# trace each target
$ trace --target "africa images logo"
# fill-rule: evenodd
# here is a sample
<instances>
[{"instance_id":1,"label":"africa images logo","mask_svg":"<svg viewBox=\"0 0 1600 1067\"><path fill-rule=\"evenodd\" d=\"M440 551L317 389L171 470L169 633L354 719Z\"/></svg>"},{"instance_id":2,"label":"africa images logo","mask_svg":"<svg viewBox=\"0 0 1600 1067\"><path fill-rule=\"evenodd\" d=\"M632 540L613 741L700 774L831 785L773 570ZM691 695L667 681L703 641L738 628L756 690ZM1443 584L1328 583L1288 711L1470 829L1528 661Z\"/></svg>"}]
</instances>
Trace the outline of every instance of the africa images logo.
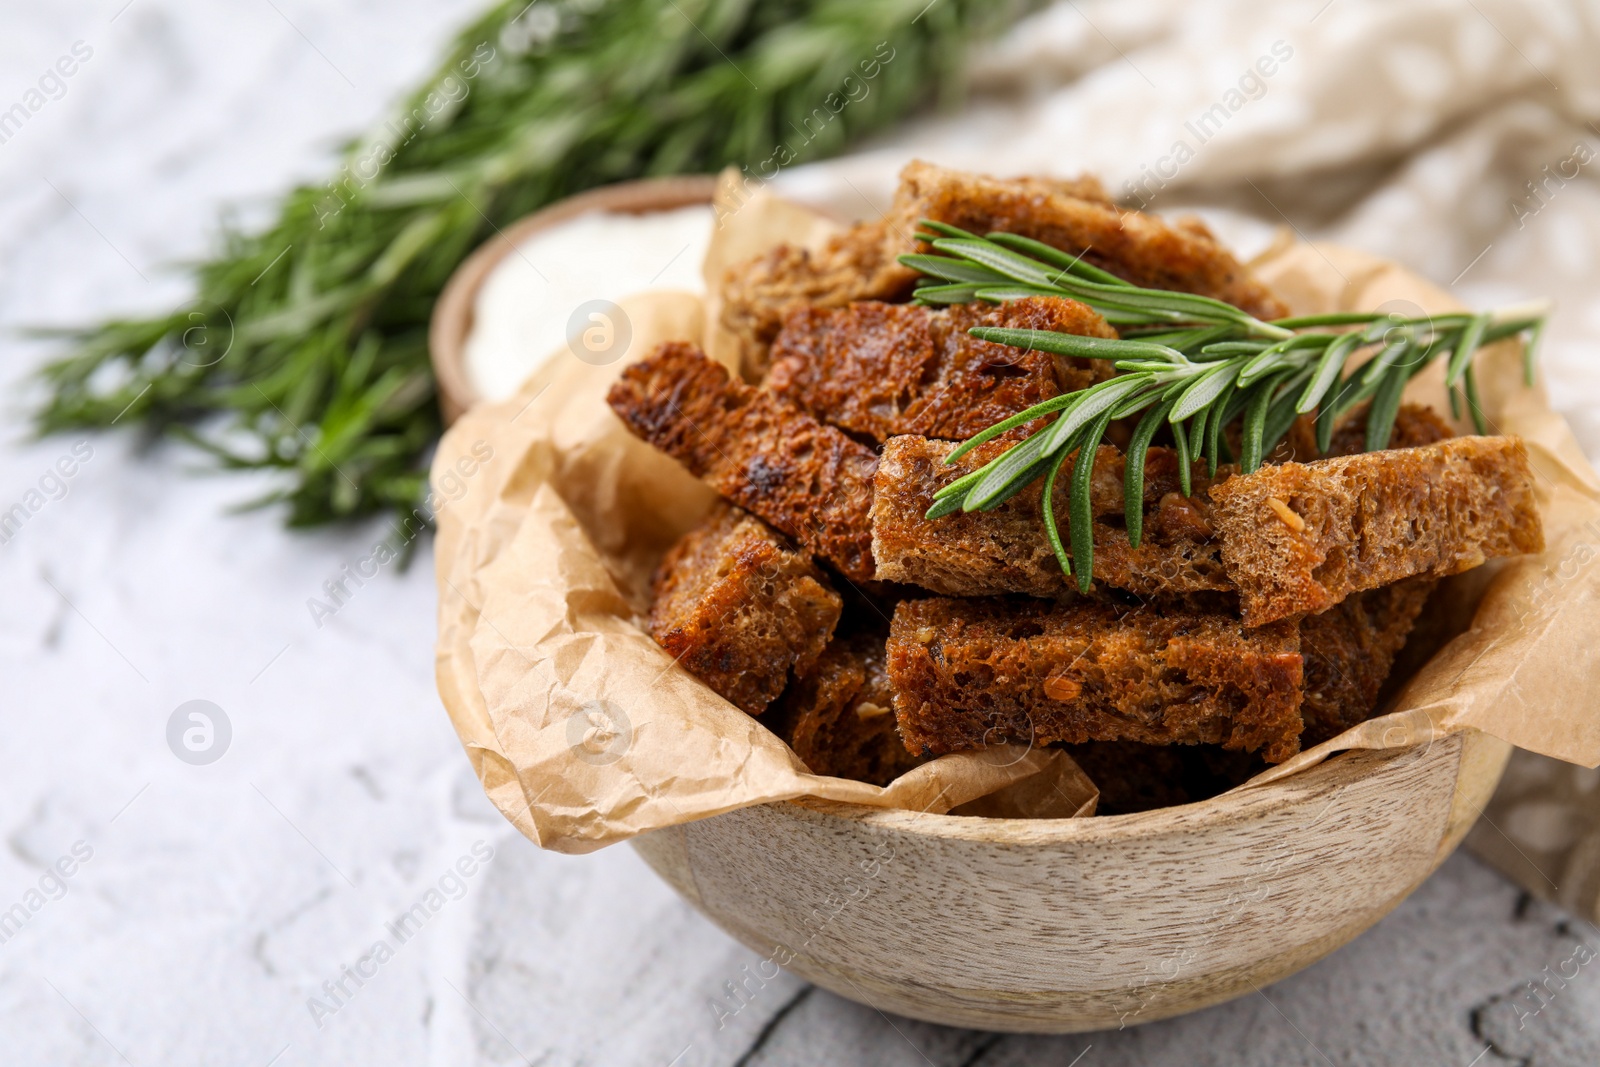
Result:
<instances>
[{"instance_id":1,"label":"africa images logo","mask_svg":"<svg viewBox=\"0 0 1600 1067\"><path fill-rule=\"evenodd\" d=\"M177 758L188 764L199 766L215 762L225 754L231 742L231 721L221 707L211 701L196 699L181 704L170 714L166 727L166 737L169 748Z\"/></svg>"},{"instance_id":2,"label":"africa images logo","mask_svg":"<svg viewBox=\"0 0 1600 1067\"><path fill-rule=\"evenodd\" d=\"M598 766L608 765L621 759L631 745L632 729L628 716L618 705L606 700L588 701L567 719L566 734L569 746L580 760Z\"/></svg>"}]
</instances>

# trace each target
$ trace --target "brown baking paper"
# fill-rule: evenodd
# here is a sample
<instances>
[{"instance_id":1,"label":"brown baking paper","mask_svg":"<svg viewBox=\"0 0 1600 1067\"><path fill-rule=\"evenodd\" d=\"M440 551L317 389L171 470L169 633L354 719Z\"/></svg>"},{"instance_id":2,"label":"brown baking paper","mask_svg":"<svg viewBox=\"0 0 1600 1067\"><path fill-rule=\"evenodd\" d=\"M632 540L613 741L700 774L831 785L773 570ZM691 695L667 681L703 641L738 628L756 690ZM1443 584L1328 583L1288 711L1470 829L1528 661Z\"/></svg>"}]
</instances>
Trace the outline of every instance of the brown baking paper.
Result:
<instances>
[{"instance_id":1,"label":"brown baking paper","mask_svg":"<svg viewBox=\"0 0 1600 1067\"><path fill-rule=\"evenodd\" d=\"M1063 752L1011 745L935 759L883 787L811 774L778 737L676 665L644 628L649 575L665 550L709 510L714 494L675 463L631 436L605 406L604 394L623 366L667 339L702 342L727 365L730 339L707 327L717 310L687 293L650 293L622 302L632 340L616 362L594 366L567 352L557 354L508 402L474 408L442 440L432 472L439 505L436 565L440 599L437 675L440 694L490 799L530 840L561 852L584 852L651 830L755 804L805 797L938 812L987 798L963 812L1052 817L1092 814L1096 791ZM1527 439L1550 546L1544 557L1509 561L1462 597L1460 633L1407 684L1394 710L1272 769L1241 788L1267 788L1342 749L1400 747L1471 727L1525 748L1590 767L1600 762L1600 731L1585 697L1596 676L1587 645L1600 630L1600 573L1587 546L1600 539L1600 482L1541 392L1520 387L1516 346L1503 343L1480 357L1482 391L1497 429ZM1393 305L1439 311L1454 308L1448 296L1394 266L1356 253L1282 241L1254 267L1299 313ZM725 187L706 270L713 281L725 267L784 240L813 245L832 231L832 223L762 193L747 202L730 199ZM1414 396L1444 410L1441 370L1413 384Z\"/></svg>"}]
</instances>

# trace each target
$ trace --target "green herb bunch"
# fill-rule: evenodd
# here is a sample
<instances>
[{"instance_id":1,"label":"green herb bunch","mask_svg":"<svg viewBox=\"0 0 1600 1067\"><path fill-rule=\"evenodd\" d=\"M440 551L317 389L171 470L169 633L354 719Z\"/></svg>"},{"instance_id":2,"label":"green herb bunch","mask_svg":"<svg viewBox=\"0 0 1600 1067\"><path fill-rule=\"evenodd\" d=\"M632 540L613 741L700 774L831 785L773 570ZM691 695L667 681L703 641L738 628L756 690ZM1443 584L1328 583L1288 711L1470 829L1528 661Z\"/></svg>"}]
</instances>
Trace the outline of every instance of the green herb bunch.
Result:
<instances>
[{"instance_id":1,"label":"green herb bunch","mask_svg":"<svg viewBox=\"0 0 1600 1067\"><path fill-rule=\"evenodd\" d=\"M512 0L498 5L460 33L439 69L372 134L346 146L335 178L289 192L271 224L253 233L225 227L219 254L196 267L196 300L173 313L60 331L73 349L43 371L48 396L36 416L41 433L135 423L193 440L231 468L277 469L288 476L263 502L287 501L290 525L311 525L390 508L408 513L426 493L426 458L441 428L425 337L432 304L456 265L477 245L527 213L582 189L634 177L715 171L730 163L755 166L775 156L785 165L833 153L864 132L878 129L961 82L959 69L969 45L1024 11L1027 4L913 0L666 0Z\"/></svg>"},{"instance_id":2,"label":"green herb bunch","mask_svg":"<svg viewBox=\"0 0 1600 1067\"><path fill-rule=\"evenodd\" d=\"M1211 476L1221 462L1238 462L1242 474L1255 471L1300 415L1315 413L1318 450L1327 451L1339 418L1357 404L1370 401L1365 443L1368 451L1387 447L1406 383L1435 359L1447 358L1446 381L1457 418L1464 401L1480 433L1486 432L1472 362L1480 346L1516 335L1531 334L1524 351L1524 376L1532 384L1534 347L1547 310L1544 305L1416 318L1380 313L1344 313L1263 321L1225 302L1192 294L1141 288L1038 241L1005 232L978 236L945 224L922 220L919 235L937 254L902 255L899 261L925 275L914 296L922 304L996 302L1045 295L1069 297L1089 305L1117 327L1122 339L1092 338L1039 330L975 327L968 332L983 340L1063 355L1113 361L1117 374L1090 387L1053 398L997 423L963 443L946 460L952 463L997 436L1046 415L1054 418L989 462L939 490L926 517L994 509L1042 477L1044 530L1062 568L1087 593L1092 577L1091 475L1096 451L1112 421L1142 414L1132 434L1125 463L1125 529L1134 548L1141 541L1145 458L1159 430L1168 429L1177 454L1182 491L1191 494L1191 462L1202 457ZM1051 502L1057 476L1069 459L1069 554L1062 542ZM1235 424L1242 454L1234 457L1226 429ZM1374 354L1346 374L1345 366L1362 351Z\"/></svg>"}]
</instances>

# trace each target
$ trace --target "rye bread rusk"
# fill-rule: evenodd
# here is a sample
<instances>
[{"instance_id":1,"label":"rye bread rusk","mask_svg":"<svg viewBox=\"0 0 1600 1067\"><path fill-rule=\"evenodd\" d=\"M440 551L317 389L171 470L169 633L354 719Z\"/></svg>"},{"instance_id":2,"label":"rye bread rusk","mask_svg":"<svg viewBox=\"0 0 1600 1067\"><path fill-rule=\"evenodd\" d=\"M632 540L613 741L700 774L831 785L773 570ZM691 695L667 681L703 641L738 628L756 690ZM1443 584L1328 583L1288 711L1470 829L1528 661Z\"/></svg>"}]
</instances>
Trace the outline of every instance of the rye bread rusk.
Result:
<instances>
[{"instance_id":1,"label":"rye bread rusk","mask_svg":"<svg viewBox=\"0 0 1600 1067\"><path fill-rule=\"evenodd\" d=\"M868 581L874 576L869 513L878 458L874 452L836 428L825 425L787 401L735 379L691 343L663 343L651 356L627 367L608 393L607 402L633 433L674 458L726 498L770 523L853 581Z\"/></svg>"},{"instance_id":2,"label":"rye bread rusk","mask_svg":"<svg viewBox=\"0 0 1600 1067\"><path fill-rule=\"evenodd\" d=\"M817 664L839 621L842 601L818 567L785 536L738 508L719 503L704 522L684 536L666 555L654 575L650 630L656 642L686 668L720 695L751 715L760 715L783 692L791 671L802 676Z\"/></svg>"},{"instance_id":3,"label":"rye bread rusk","mask_svg":"<svg viewBox=\"0 0 1600 1067\"><path fill-rule=\"evenodd\" d=\"M812 772L884 785L924 761L908 751L899 736L885 661L885 635L881 632L861 632L831 641L812 670L791 684L776 708L778 731Z\"/></svg>"},{"instance_id":4,"label":"rye bread rusk","mask_svg":"<svg viewBox=\"0 0 1600 1067\"><path fill-rule=\"evenodd\" d=\"M805 305L790 312L772 347L772 368L764 386L828 423L879 442L904 433L961 441L1020 411L1061 394L1085 388L1113 370L1108 362L1071 358L979 340L966 331L977 326L1033 329L1104 338L1117 336L1096 311L1076 301L1057 297L1033 297L1000 305L972 304L939 309L915 305L863 302L836 309Z\"/></svg>"},{"instance_id":5,"label":"rye bread rusk","mask_svg":"<svg viewBox=\"0 0 1600 1067\"><path fill-rule=\"evenodd\" d=\"M1113 204L1068 193L1056 183L1034 179L1007 180L944 168L914 160L902 170L892 213L900 233L913 235L916 221L923 218L946 223L980 235L998 231L1029 237L1071 254L1139 286L1215 297L1265 320L1285 316L1288 309L1194 218L1175 225L1155 215L1117 209Z\"/></svg>"},{"instance_id":6,"label":"rye bread rusk","mask_svg":"<svg viewBox=\"0 0 1600 1067\"><path fill-rule=\"evenodd\" d=\"M1434 583L1420 578L1356 594L1324 614L1247 631L1232 613L1205 607L1130 609L1088 598L1058 605L1004 598L907 600L896 614L888 648L902 734L909 746L923 746L936 753L974 748L1002 740L1139 743L1123 752L1139 756L1147 745L1220 744L1228 750L1257 751L1268 762L1279 762L1300 748L1321 743L1370 717L1383 684ZM1124 791L1182 804L1202 775L1190 768L1183 783L1136 780L1148 769L1180 766L1175 756L1143 760L1150 767L1129 767ZM1229 788L1253 773L1233 766L1239 758L1216 755L1230 770ZM1103 771L1112 755L1094 748L1089 755Z\"/></svg>"},{"instance_id":7,"label":"rye bread rusk","mask_svg":"<svg viewBox=\"0 0 1600 1067\"><path fill-rule=\"evenodd\" d=\"M841 308L853 302L868 300L901 301L908 299L917 275L897 262L896 255L910 249L891 232L888 218L857 224L829 239L822 248L814 250L783 243L754 259L730 269L722 281L721 323L736 342L739 372L746 381L759 383L765 378L770 365L769 348L789 312L800 307Z\"/></svg>"},{"instance_id":8,"label":"rye bread rusk","mask_svg":"<svg viewBox=\"0 0 1600 1067\"><path fill-rule=\"evenodd\" d=\"M1268 766L1258 755L1222 749L1211 745L1152 745L1128 741L1103 741L1064 746L1069 754L1100 791L1096 815L1127 814L1202 801L1241 784Z\"/></svg>"},{"instance_id":9,"label":"rye bread rusk","mask_svg":"<svg viewBox=\"0 0 1600 1067\"><path fill-rule=\"evenodd\" d=\"M1071 588L1042 533L1042 483L1035 483L992 512L954 513L931 521L924 517L937 489L988 461L1007 447L1009 442L990 443L949 466L942 462L955 446L910 435L888 441L880 462L872 511L875 560L881 577L952 595L982 595L1014 592L1043 597L1059 596ZM1176 453L1166 448L1151 448L1146 461L1144 534L1138 549L1129 544L1123 523L1123 455L1104 444L1097 453L1091 488L1095 548L1094 577L1110 586L1150 598L1203 591L1233 592L1251 580L1251 572L1233 573L1226 552L1228 532L1217 525L1216 499L1223 486L1269 477L1271 472L1304 464L1270 464L1250 476L1234 477L1230 467L1220 467L1216 481L1206 478L1200 463L1192 465L1193 494L1186 498L1179 491ZM1427 407L1405 404L1398 415L1390 451L1371 454L1373 467L1429 464L1434 460L1407 458L1409 451L1433 445L1450 433L1447 426ZM1334 437L1334 449L1362 447L1364 419L1349 420ZM1251 626L1302 612L1326 610L1336 600L1304 606L1267 617L1245 615ZM1067 526L1068 479L1060 478L1055 489L1057 523ZM1234 537L1249 536L1235 527Z\"/></svg>"},{"instance_id":10,"label":"rye bread rusk","mask_svg":"<svg viewBox=\"0 0 1600 1067\"><path fill-rule=\"evenodd\" d=\"M1246 623L1257 627L1297 614L1324 612L1354 592L1378 588L1412 576L1443 577L1476 567L1490 558L1540 552L1545 545L1525 446L1519 438L1464 436L1424 446L1271 466L1211 486L1210 520L1220 542L1222 562L1237 592Z\"/></svg>"},{"instance_id":11,"label":"rye bread rusk","mask_svg":"<svg viewBox=\"0 0 1600 1067\"><path fill-rule=\"evenodd\" d=\"M1303 673L1299 629L1293 622L1250 630L1225 613L1126 607L1090 598L1058 603L1017 598L904 600L896 610L886 651L900 733L910 751L934 755L980 748L1003 740L1039 744L1123 739L1153 744L1217 744L1232 750L1259 751L1269 762L1280 762L1299 751Z\"/></svg>"},{"instance_id":12,"label":"rye bread rusk","mask_svg":"<svg viewBox=\"0 0 1600 1067\"><path fill-rule=\"evenodd\" d=\"M874 555L880 577L956 597L1015 592L1040 597L1057 597L1076 587L1064 574L1044 534L1041 511L1042 481L1036 481L993 511L955 512L930 521L925 516L938 489L1003 453L1011 441L990 442L950 465L943 462L957 444L909 435L889 439L881 456L871 514ZM1203 494L1208 483L1202 463L1193 464L1195 498L1184 498L1179 491L1177 454L1168 448L1152 448L1146 458L1144 536L1137 550L1130 545L1122 522L1124 454L1104 444L1097 450L1091 486L1091 504L1095 517L1093 574L1103 583L1144 596L1230 590L1204 511ZM1069 479L1061 477L1055 486L1056 513L1065 538Z\"/></svg>"},{"instance_id":13,"label":"rye bread rusk","mask_svg":"<svg viewBox=\"0 0 1600 1067\"><path fill-rule=\"evenodd\" d=\"M1304 658L1304 697L1300 711L1305 728L1301 738L1302 747L1312 747L1367 719L1376 708L1379 694L1436 583L1432 578L1415 577L1384 587L1354 594L1324 613L1306 616L1300 624L1302 654Z\"/></svg>"},{"instance_id":14,"label":"rye bread rusk","mask_svg":"<svg viewBox=\"0 0 1600 1067\"><path fill-rule=\"evenodd\" d=\"M1015 433L982 446L953 464L943 462L956 445L909 434L889 440L880 458L872 514L875 559L882 579L913 583L936 593L971 596L1014 593L1053 598L1073 588L1042 534L1042 482L1036 482L993 511L950 514L932 521L924 517L938 488L986 464L1016 442ZM1203 462L1191 463L1192 496L1181 495L1177 454L1171 447L1151 448L1145 461L1143 534L1138 549L1129 544L1124 523L1124 454L1108 444L1097 450L1091 488L1095 551L1094 577L1110 586L1148 597L1232 590L1210 522L1209 486L1232 475L1233 466L1219 467L1217 480L1207 476ZM1413 447L1450 437L1450 427L1428 407L1407 403L1399 411L1392 436L1393 447ZM1365 409L1357 411L1336 430L1330 454L1364 447ZM1307 421L1297 424L1272 457L1278 462L1314 451L1314 432ZM1065 531L1068 511L1069 478L1057 480L1054 496L1058 524Z\"/></svg>"},{"instance_id":15,"label":"rye bread rusk","mask_svg":"<svg viewBox=\"0 0 1600 1067\"><path fill-rule=\"evenodd\" d=\"M908 298L919 273L897 263L898 255L927 249L914 238L918 219L946 222L979 234L1000 230L1038 239L1141 286L1176 290L1216 297L1266 319L1286 315L1286 308L1196 221L1170 224L1156 216L1117 209L1094 179L1067 181L1034 178L1002 179L955 171L914 160L903 169L893 205L885 218L853 227L815 251L784 244L727 272L722 284L722 325L738 340L741 374L750 382L764 379L769 365L769 347L791 309L805 305L838 308L860 300L902 301Z\"/></svg>"}]
</instances>

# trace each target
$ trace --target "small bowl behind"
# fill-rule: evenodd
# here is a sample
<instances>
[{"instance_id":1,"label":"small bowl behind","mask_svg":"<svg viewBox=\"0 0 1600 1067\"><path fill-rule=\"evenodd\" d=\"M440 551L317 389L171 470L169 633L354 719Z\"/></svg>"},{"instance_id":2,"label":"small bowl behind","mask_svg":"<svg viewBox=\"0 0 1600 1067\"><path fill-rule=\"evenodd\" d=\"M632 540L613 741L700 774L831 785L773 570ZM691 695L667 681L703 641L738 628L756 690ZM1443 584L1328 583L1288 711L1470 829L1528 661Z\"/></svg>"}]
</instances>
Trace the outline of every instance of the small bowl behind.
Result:
<instances>
[{"instance_id":1,"label":"small bowl behind","mask_svg":"<svg viewBox=\"0 0 1600 1067\"><path fill-rule=\"evenodd\" d=\"M1016 1032L1059 1033L1135 1025L1214 1005L1277 981L1319 959L1372 926L1417 887L1459 843L1497 784L1511 748L1490 736L1470 731L1409 749L1346 753L1271 787L1242 790L1199 803L1133 815L1070 820L1003 820L954 817L807 801L752 807L642 836L634 847L658 873L717 925L768 961L755 969L771 977L778 965L849 999L886 1011L944 1024Z\"/></svg>"},{"instance_id":2,"label":"small bowl behind","mask_svg":"<svg viewBox=\"0 0 1600 1067\"><path fill-rule=\"evenodd\" d=\"M473 313L480 288L493 269L523 241L538 232L593 211L638 214L669 210L712 201L716 178L710 175L689 175L630 181L596 188L559 201L534 214L524 217L480 246L454 271L437 301L430 320L429 347L438 387L442 413L446 425L480 400L465 369L465 346L473 325Z\"/></svg>"}]
</instances>

